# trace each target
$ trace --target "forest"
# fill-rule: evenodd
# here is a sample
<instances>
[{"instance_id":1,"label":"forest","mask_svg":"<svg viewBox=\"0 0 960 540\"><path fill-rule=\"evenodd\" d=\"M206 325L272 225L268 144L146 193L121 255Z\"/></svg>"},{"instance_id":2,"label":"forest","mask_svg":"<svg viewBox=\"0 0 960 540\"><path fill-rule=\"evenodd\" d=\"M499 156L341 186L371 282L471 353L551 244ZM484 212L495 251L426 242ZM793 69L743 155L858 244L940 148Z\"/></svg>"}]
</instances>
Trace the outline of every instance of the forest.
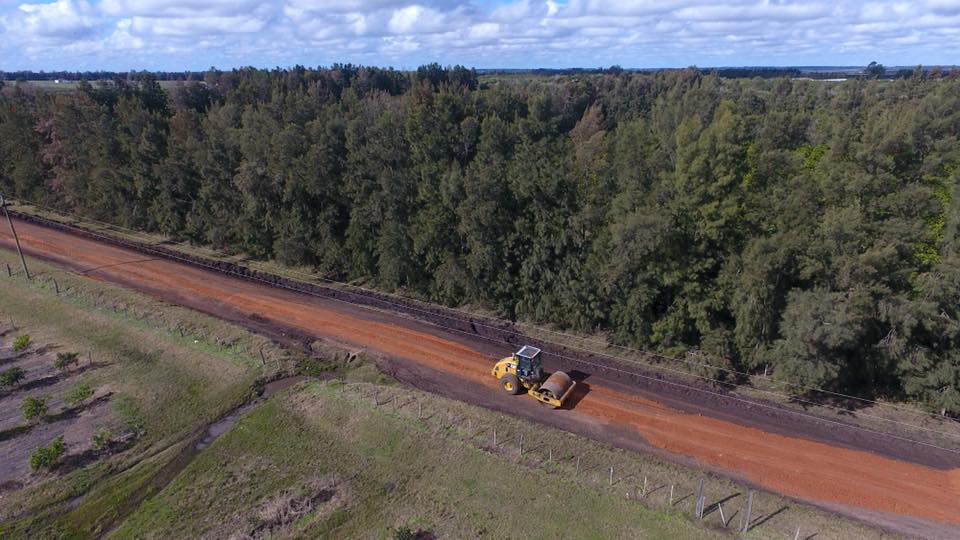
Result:
<instances>
[{"instance_id":1,"label":"forest","mask_svg":"<svg viewBox=\"0 0 960 540\"><path fill-rule=\"evenodd\" d=\"M77 90L46 93L10 82L0 92L0 193L70 213L263 259L310 267L334 280L352 280L445 305L483 307L504 317L604 336L616 343L675 355L694 354L714 367L769 373L803 393L814 387L871 398L913 401L941 414L960 415L960 259L957 228L960 220L960 77L931 77L919 70L905 79L831 82L778 78L726 79L694 69L647 73L628 72L511 78L489 83L467 68L429 65L410 72L338 64L328 68L212 70L167 92L150 74L140 73L135 81L82 82Z\"/></svg>"}]
</instances>

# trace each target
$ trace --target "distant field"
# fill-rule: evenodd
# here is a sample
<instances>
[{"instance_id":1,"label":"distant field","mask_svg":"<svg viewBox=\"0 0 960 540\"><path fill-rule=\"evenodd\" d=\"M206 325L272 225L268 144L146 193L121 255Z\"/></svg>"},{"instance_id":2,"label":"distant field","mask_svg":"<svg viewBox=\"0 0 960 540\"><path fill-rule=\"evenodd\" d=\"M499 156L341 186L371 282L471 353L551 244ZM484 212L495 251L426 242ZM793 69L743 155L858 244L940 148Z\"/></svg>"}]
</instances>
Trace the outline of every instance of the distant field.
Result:
<instances>
[{"instance_id":1,"label":"distant field","mask_svg":"<svg viewBox=\"0 0 960 540\"><path fill-rule=\"evenodd\" d=\"M68 91L77 88L80 81L75 81L61 80L59 83L52 80L30 80L25 82L27 88L41 89L45 91ZM160 86L168 91L177 85L178 81L159 81ZM4 80L4 84L9 87L15 86L18 81L10 80ZM90 81L92 85L96 85L98 81Z\"/></svg>"}]
</instances>

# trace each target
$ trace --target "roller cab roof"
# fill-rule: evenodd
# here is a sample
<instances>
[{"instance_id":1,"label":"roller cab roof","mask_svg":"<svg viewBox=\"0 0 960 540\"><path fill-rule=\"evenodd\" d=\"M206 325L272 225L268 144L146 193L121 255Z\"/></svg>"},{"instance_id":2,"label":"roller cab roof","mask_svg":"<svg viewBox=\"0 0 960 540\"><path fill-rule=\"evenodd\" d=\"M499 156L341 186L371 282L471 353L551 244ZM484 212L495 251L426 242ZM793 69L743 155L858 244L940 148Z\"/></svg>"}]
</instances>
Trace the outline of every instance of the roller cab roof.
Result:
<instances>
[{"instance_id":1,"label":"roller cab roof","mask_svg":"<svg viewBox=\"0 0 960 540\"><path fill-rule=\"evenodd\" d=\"M537 357L542 351L538 348L526 345L519 350L514 354L517 356L529 359L533 359Z\"/></svg>"}]
</instances>

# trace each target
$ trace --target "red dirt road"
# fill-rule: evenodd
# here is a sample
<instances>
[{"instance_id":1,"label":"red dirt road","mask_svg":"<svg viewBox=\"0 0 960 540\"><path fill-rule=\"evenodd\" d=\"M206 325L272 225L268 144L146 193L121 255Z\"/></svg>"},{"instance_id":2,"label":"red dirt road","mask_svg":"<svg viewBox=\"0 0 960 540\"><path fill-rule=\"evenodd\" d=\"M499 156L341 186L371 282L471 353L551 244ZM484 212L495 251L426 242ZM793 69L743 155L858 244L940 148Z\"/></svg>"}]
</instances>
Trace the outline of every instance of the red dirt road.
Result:
<instances>
[{"instance_id":1,"label":"red dirt road","mask_svg":"<svg viewBox=\"0 0 960 540\"><path fill-rule=\"evenodd\" d=\"M557 423L541 412L541 420L602 438L605 430L627 432L657 448L688 457L779 493L823 504L833 504L891 513L960 526L960 468L936 468L857 449L750 427L728 419L687 413L670 407L614 381L590 378L589 390L571 411L558 411ZM166 300L251 325L251 321L268 321L273 325L362 347L402 362L408 362L459 378L463 384L446 384L446 388L487 386L491 402L502 398L488 372L491 366L490 345L441 332L398 316L376 312L244 280L165 259L152 259L136 252L19 221L17 226L25 252L90 276L145 291ZM12 239L7 231L0 232L0 247L13 248Z\"/></svg>"}]
</instances>

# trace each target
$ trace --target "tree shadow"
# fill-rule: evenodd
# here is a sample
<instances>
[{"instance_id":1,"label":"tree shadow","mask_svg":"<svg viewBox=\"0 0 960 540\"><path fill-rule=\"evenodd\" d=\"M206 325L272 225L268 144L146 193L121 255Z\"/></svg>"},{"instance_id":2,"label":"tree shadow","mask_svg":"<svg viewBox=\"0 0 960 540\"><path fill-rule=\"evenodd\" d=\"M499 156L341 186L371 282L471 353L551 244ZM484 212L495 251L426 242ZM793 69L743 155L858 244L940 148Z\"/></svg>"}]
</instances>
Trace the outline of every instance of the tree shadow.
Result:
<instances>
[{"instance_id":1,"label":"tree shadow","mask_svg":"<svg viewBox=\"0 0 960 540\"><path fill-rule=\"evenodd\" d=\"M135 438L130 437L123 439L109 442L105 448L99 450L89 449L76 454L70 454L62 458L56 469L59 474L65 474L90 464L106 456L121 452L133 446Z\"/></svg>"},{"instance_id":2,"label":"tree shadow","mask_svg":"<svg viewBox=\"0 0 960 540\"><path fill-rule=\"evenodd\" d=\"M25 391L41 388L53 385L63 380L83 373L89 370L96 369L104 366L104 364L93 362L84 365L68 371L64 371L45 377L40 378L25 382L20 385L0 394L0 397L16 392Z\"/></svg>"}]
</instances>

